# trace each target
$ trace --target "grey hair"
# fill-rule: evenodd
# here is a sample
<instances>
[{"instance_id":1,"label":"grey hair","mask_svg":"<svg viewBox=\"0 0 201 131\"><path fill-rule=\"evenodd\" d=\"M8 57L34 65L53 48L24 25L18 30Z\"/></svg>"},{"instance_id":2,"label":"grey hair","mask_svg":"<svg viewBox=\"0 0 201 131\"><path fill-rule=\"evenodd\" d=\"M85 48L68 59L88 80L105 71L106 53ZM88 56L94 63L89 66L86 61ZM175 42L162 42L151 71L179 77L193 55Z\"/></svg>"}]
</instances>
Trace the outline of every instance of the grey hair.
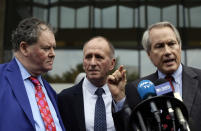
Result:
<instances>
[{"instance_id":1,"label":"grey hair","mask_svg":"<svg viewBox=\"0 0 201 131\"><path fill-rule=\"evenodd\" d=\"M46 30L50 30L54 35L54 32L51 26L46 23L45 22L33 17L29 18L26 18L21 21L18 25L16 29L12 32L12 36L11 40L14 51L18 51L20 46L20 43L23 41L27 43L29 45L31 45L37 42L41 32Z\"/></svg>"},{"instance_id":2,"label":"grey hair","mask_svg":"<svg viewBox=\"0 0 201 131\"><path fill-rule=\"evenodd\" d=\"M150 30L154 28L158 28L159 26L159 28L164 27L170 27L173 31L174 32L178 43L182 46L181 38L179 33L175 26L169 22L165 21L166 22L159 22L152 25L148 27L148 28L144 33L142 39L142 45L146 52L149 52L151 49L150 33Z\"/></svg>"}]
</instances>

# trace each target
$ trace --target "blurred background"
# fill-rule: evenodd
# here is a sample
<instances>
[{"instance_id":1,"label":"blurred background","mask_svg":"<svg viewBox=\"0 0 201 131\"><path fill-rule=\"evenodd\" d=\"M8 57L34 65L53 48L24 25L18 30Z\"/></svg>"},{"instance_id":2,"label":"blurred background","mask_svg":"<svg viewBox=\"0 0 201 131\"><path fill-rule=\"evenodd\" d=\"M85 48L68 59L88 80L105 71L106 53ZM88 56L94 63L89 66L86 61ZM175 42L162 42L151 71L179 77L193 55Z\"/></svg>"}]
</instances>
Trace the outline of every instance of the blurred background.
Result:
<instances>
[{"instance_id":1,"label":"blurred background","mask_svg":"<svg viewBox=\"0 0 201 131\"><path fill-rule=\"evenodd\" d=\"M33 16L43 20L51 24L56 31L56 39L57 43L55 63L52 71L48 72L45 76L48 81L56 88L58 92L62 89L67 87L73 85L75 79L78 74L83 71L82 66L82 47L84 43L92 37L99 35L106 37L112 42L116 50L116 56L118 60L117 67L122 64L126 67L128 75L128 81L131 81L149 74L156 71L155 67L151 63L141 45L141 40L144 30L151 24L161 21L170 21L177 27L181 35L182 41L182 63L185 65L201 68L201 0L0 0L0 64L12 60L13 54L10 40L12 31L15 29L20 20L24 18ZM58 87L59 84L63 86Z\"/></svg>"}]
</instances>

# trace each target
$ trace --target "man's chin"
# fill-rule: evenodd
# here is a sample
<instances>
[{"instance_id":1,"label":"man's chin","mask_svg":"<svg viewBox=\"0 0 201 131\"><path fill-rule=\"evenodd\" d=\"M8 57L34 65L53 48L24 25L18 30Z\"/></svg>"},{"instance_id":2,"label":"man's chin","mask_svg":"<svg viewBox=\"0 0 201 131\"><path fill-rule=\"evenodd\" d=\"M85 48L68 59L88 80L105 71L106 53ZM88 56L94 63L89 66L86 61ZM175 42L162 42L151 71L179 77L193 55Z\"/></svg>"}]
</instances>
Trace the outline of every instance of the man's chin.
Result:
<instances>
[{"instance_id":1,"label":"man's chin","mask_svg":"<svg viewBox=\"0 0 201 131\"><path fill-rule=\"evenodd\" d=\"M174 73L177 69L178 68L167 68L162 71L162 72L166 74L170 74Z\"/></svg>"}]
</instances>

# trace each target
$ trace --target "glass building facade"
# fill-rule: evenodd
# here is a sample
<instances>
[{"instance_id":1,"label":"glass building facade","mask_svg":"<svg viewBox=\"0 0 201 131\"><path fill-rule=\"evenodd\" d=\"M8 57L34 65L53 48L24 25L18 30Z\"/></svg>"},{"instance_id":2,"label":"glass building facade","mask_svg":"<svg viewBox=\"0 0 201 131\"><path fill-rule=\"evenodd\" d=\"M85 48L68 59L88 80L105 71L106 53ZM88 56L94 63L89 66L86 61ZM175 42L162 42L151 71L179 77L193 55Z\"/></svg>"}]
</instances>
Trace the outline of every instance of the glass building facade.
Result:
<instances>
[{"instance_id":1,"label":"glass building facade","mask_svg":"<svg viewBox=\"0 0 201 131\"><path fill-rule=\"evenodd\" d=\"M66 69L70 69L78 63L82 63L82 45L89 39L94 36L101 35L106 37L113 43L115 48L117 49L116 54L119 59L119 64L123 64L127 66L128 70L132 70L138 72L140 77L147 75L155 71L155 67L151 63L148 58L141 45L141 40L144 30L151 24L161 21L171 21L178 29L182 39L182 62L184 65L193 66L201 69L201 64L198 60L201 55L201 0L6 0L6 8L4 36L4 54L9 54L4 57L5 61L10 60L12 55L10 51L11 47L10 40L10 36L11 32L22 18L33 16L39 18L51 24L57 32L56 34L57 46L55 64L54 70L61 69L60 74ZM64 67L59 63L63 62Z\"/></svg>"}]
</instances>

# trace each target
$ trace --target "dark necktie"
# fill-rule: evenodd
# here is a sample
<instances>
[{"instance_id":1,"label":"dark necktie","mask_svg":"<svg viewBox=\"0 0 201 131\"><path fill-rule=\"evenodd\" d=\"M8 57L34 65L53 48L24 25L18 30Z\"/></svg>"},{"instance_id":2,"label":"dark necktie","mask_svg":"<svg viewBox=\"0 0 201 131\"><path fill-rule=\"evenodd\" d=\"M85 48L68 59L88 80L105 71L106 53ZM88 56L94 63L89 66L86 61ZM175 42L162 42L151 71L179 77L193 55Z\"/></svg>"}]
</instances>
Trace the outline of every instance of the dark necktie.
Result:
<instances>
[{"instance_id":1,"label":"dark necktie","mask_svg":"<svg viewBox=\"0 0 201 131\"><path fill-rule=\"evenodd\" d=\"M95 112L94 127L94 131L107 131L106 119L106 115L105 106L102 96L102 95L104 92L105 91L101 88L98 88L95 93L98 97L96 103L95 108Z\"/></svg>"},{"instance_id":2,"label":"dark necktie","mask_svg":"<svg viewBox=\"0 0 201 131\"><path fill-rule=\"evenodd\" d=\"M48 104L46 100L45 95L42 89L42 87L38 79L34 77L31 77L29 78L32 83L34 84L35 88L35 95L37 102L38 108L39 106L40 113L44 123L46 130L47 131L56 131L56 128L51 114L50 110L48 106Z\"/></svg>"},{"instance_id":3,"label":"dark necktie","mask_svg":"<svg viewBox=\"0 0 201 131\"><path fill-rule=\"evenodd\" d=\"M174 78L170 75L168 75L164 78L169 81L170 84L173 91L174 92L175 91L172 81L174 81Z\"/></svg>"}]
</instances>

